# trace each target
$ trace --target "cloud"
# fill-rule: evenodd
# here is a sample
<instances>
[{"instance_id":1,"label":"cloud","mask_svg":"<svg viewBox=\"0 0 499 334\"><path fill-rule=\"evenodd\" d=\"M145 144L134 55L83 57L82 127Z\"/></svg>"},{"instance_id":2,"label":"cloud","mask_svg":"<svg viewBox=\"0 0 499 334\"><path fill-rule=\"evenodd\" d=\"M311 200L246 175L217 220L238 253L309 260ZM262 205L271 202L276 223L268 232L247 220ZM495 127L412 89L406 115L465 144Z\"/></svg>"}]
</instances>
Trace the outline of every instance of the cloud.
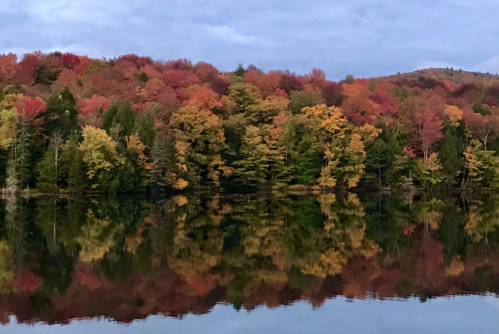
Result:
<instances>
[{"instance_id":1,"label":"cloud","mask_svg":"<svg viewBox=\"0 0 499 334\"><path fill-rule=\"evenodd\" d=\"M494 73L499 70L499 56L489 46L499 44L499 28L495 19L499 11L499 2L484 0L478 5L472 0L411 0L400 2L389 0L367 0L345 1L311 0L306 2L295 0L264 0L242 1L220 0L168 0L160 1L146 0L139 2L128 0L58 0L49 2L34 0L4 0L0 9L0 44L2 52L13 51L20 54L36 50L49 51L56 49L85 53L93 57L113 57L126 53L135 53L159 59L189 58L194 61L205 60L225 70L233 69L240 62L246 65L251 63L263 69L285 68L301 73L306 73L315 67L323 68L330 79L339 79L350 73L360 77L377 76L409 71L426 66L485 69Z\"/></svg>"}]
</instances>

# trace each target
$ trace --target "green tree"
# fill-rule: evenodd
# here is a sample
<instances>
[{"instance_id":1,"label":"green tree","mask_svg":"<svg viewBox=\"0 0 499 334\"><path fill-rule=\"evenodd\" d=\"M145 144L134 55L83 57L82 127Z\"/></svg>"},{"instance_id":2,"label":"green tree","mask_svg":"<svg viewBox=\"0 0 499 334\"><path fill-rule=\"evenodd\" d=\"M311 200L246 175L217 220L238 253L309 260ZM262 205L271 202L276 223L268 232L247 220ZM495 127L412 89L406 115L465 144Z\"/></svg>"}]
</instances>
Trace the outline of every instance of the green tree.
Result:
<instances>
[{"instance_id":1,"label":"green tree","mask_svg":"<svg viewBox=\"0 0 499 334\"><path fill-rule=\"evenodd\" d=\"M7 167L7 174L6 186L9 192L16 192L25 188L31 176L30 163L30 140L31 136L29 132L29 125L25 115L21 115L18 127L17 128L15 138L10 150L10 155Z\"/></svg>"},{"instance_id":2,"label":"green tree","mask_svg":"<svg viewBox=\"0 0 499 334\"><path fill-rule=\"evenodd\" d=\"M462 146L458 139L455 127L447 127L444 136L440 142L438 151L440 159L442 166L442 171L445 181L450 184L455 183L457 177L462 171L464 167L464 159L462 155L459 151L459 147Z\"/></svg>"},{"instance_id":3,"label":"green tree","mask_svg":"<svg viewBox=\"0 0 499 334\"><path fill-rule=\"evenodd\" d=\"M61 169L67 184L68 191L74 193L79 193L85 191L87 186L87 169L83 158L83 154L78 147L78 137L76 133L75 132L63 147L61 153Z\"/></svg>"},{"instance_id":4,"label":"green tree","mask_svg":"<svg viewBox=\"0 0 499 334\"><path fill-rule=\"evenodd\" d=\"M302 91L292 91L290 94L289 108L294 115L300 113L303 108L308 107L313 107L313 106L325 103L324 98L320 94L320 92Z\"/></svg>"},{"instance_id":5,"label":"green tree","mask_svg":"<svg viewBox=\"0 0 499 334\"><path fill-rule=\"evenodd\" d=\"M48 134L60 133L60 134L63 139L67 139L70 134L75 130L78 129L77 114L75 107L75 98L67 86L60 92L55 92L47 99L47 109L44 115L45 129Z\"/></svg>"},{"instance_id":6,"label":"green tree","mask_svg":"<svg viewBox=\"0 0 499 334\"><path fill-rule=\"evenodd\" d=\"M135 131L139 136L141 141L145 144L148 149L151 149L153 146L156 134L155 119L155 113L151 110L146 110L145 112L138 115L135 125Z\"/></svg>"},{"instance_id":7,"label":"green tree","mask_svg":"<svg viewBox=\"0 0 499 334\"><path fill-rule=\"evenodd\" d=\"M103 116L103 127L108 133L116 142L119 139L124 139L124 137L129 136L133 133L135 126L135 114L129 101L125 101L120 103L111 105L106 111Z\"/></svg>"}]
</instances>

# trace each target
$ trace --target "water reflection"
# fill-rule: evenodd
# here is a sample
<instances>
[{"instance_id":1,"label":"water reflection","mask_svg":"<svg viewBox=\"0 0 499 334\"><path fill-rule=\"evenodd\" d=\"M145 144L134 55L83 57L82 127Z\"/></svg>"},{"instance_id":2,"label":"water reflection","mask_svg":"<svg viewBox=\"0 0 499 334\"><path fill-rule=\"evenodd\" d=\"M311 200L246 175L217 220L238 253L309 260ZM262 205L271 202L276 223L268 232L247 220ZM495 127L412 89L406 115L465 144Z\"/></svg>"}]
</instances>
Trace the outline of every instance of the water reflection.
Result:
<instances>
[{"instance_id":1,"label":"water reflection","mask_svg":"<svg viewBox=\"0 0 499 334\"><path fill-rule=\"evenodd\" d=\"M157 314L180 317L190 313L207 314L218 302L249 310L261 305L271 308L304 300L319 308L328 299L336 297L384 299L416 297L423 301L440 296L499 293L499 194L445 196L441 195L404 196L346 194L272 195L181 195L165 199L125 198L48 198L30 199L8 198L1 202L0 273L0 319L5 325L13 314L20 323L66 323L73 319L101 317L127 322Z\"/></svg>"}]
</instances>

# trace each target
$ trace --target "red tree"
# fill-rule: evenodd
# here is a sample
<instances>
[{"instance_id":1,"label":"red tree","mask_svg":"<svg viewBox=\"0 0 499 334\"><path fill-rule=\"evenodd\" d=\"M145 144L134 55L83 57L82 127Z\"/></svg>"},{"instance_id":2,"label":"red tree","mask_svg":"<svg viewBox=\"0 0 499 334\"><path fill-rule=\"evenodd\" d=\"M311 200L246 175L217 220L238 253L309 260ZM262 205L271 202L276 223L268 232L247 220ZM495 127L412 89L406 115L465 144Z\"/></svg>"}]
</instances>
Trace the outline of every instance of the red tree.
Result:
<instances>
[{"instance_id":1,"label":"red tree","mask_svg":"<svg viewBox=\"0 0 499 334\"><path fill-rule=\"evenodd\" d=\"M63 54L61 60L62 58L63 65L68 69L72 69L81 62L78 56L72 53L68 53L70 52Z\"/></svg>"}]
</instances>

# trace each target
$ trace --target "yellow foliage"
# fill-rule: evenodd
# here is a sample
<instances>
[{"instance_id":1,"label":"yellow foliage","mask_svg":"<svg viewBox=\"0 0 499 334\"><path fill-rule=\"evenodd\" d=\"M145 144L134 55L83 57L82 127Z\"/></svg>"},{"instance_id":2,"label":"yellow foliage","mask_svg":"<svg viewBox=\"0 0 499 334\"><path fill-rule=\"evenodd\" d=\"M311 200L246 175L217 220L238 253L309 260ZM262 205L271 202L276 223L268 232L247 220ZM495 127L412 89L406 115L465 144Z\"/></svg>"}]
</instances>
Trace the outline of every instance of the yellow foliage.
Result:
<instances>
[{"instance_id":1,"label":"yellow foliage","mask_svg":"<svg viewBox=\"0 0 499 334\"><path fill-rule=\"evenodd\" d=\"M187 204L188 202L188 198L182 195L178 195L173 198L174 203L178 206L181 207Z\"/></svg>"},{"instance_id":2,"label":"yellow foliage","mask_svg":"<svg viewBox=\"0 0 499 334\"><path fill-rule=\"evenodd\" d=\"M188 186L189 182L181 178L178 178L173 185L174 188L178 190L180 190L184 189Z\"/></svg>"},{"instance_id":3,"label":"yellow foliage","mask_svg":"<svg viewBox=\"0 0 499 334\"><path fill-rule=\"evenodd\" d=\"M16 129L19 122L19 115L16 109L14 108L8 110L5 109L0 112L0 147L5 150L9 148L13 142L16 133Z\"/></svg>"},{"instance_id":4,"label":"yellow foliage","mask_svg":"<svg viewBox=\"0 0 499 334\"><path fill-rule=\"evenodd\" d=\"M334 106L328 107L324 104L320 104L312 107L306 107L302 109L302 112L310 117L317 118L321 120L321 126L327 131L331 133L335 133L339 131L346 125L347 121L343 114L341 109Z\"/></svg>"},{"instance_id":5,"label":"yellow foliage","mask_svg":"<svg viewBox=\"0 0 499 334\"><path fill-rule=\"evenodd\" d=\"M459 122L462 118L463 117L463 113L461 109L460 110L457 106L451 105L446 105L444 111L450 121L452 126L456 127L459 126Z\"/></svg>"},{"instance_id":6,"label":"yellow foliage","mask_svg":"<svg viewBox=\"0 0 499 334\"><path fill-rule=\"evenodd\" d=\"M464 272L465 266L464 268L464 263L461 261L460 260L458 255L456 258L452 260L448 267L446 269L446 275L451 277L454 276L458 276L462 273Z\"/></svg>"},{"instance_id":7,"label":"yellow foliage","mask_svg":"<svg viewBox=\"0 0 499 334\"><path fill-rule=\"evenodd\" d=\"M101 219L96 218L92 210L89 209L87 213L87 223L81 228L81 235L74 240L80 245L81 249L79 255L81 262L90 262L96 260L102 259L105 255L115 243L114 239L115 235L124 229L121 223L109 231L109 226L111 225L111 221L109 218Z\"/></svg>"},{"instance_id":8,"label":"yellow foliage","mask_svg":"<svg viewBox=\"0 0 499 334\"><path fill-rule=\"evenodd\" d=\"M468 171L468 174L470 178L476 181L480 181L482 179L479 175L479 171L482 165L481 161L477 156L482 145L477 141L472 141L472 145L469 145L463 153L465 157L465 167Z\"/></svg>"},{"instance_id":9,"label":"yellow foliage","mask_svg":"<svg viewBox=\"0 0 499 334\"><path fill-rule=\"evenodd\" d=\"M13 291L12 279L14 275L13 271L14 267L13 262L11 256L11 251L8 243L5 239L0 242L0 293L5 293Z\"/></svg>"},{"instance_id":10,"label":"yellow foliage","mask_svg":"<svg viewBox=\"0 0 499 334\"><path fill-rule=\"evenodd\" d=\"M372 141L377 138L379 134L381 134L382 130L377 128L373 125L366 123L361 126L355 129L355 130L362 138L362 139L366 144Z\"/></svg>"},{"instance_id":11,"label":"yellow foliage","mask_svg":"<svg viewBox=\"0 0 499 334\"><path fill-rule=\"evenodd\" d=\"M83 154L83 160L88 166L88 176L91 180L95 176L98 171L103 170L109 171L115 166L124 163L125 159L116 152L116 142L102 129L98 129L91 126L86 126L83 130L82 137L83 135L83 140L78 147ZM107 151L108 154L104 153Z\"/></svg>"},{"instance_id":12,"label":"yellow foliage","mask_svg":"<svg viewBox=\"0 0 499 334\"><path fill-rule=\"evenodd\" d=\"M24 100L24 95L22 94L15 93L13 94L7 94L0 103L0 109L4 109L12 107L15 104Z\"/></svg>"},{"instance_id":13,"label":"yellow foliage","mask_svg":"<svg viewBox=\"0 0 499 334\"><path fill-rule=\"evenodd\" d=\"M133 150L137 153L138 157L138 161L141 166L148 170L152 170L154 164L153 163L149 163L148 164L146 155L144 153L144 149L145 151L146 147L141 141L138 135L134 133L130 136L126 138L127 148L128 149Z\"/></svg>"}]
</instances>

